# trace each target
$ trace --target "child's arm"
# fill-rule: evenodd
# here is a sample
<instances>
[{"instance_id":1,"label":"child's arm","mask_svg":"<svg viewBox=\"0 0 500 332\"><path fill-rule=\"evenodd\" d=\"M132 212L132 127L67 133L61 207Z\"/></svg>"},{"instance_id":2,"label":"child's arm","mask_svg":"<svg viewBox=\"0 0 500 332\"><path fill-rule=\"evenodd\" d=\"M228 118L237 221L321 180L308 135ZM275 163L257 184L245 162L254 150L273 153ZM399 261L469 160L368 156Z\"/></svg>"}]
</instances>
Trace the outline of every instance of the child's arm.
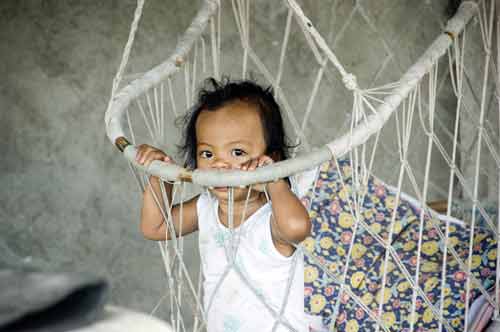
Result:
<instances>
[{"instance_id":1,"label":"child's arm","mask_svg":"<svg viewBox=\"0 0 500 332\"><path fill-rule=\"evenodd\" d=\"M294 252L295 248L292 244L298 244L304 240L310 233L311 229L311 222L307 211L301 202L291 190L288 184L285 180L280 180L276 182L272 182L267 185L267 191L272 203L272 209L274 221L271 225L271 229L274 241L277 248L282 254L289 256Z\"/></svg>"},{"instance_id":2,"label":"child's arm","mask_svg":"<svg viewBox=\"0 0 500 332\"><path fill-rule=\"evenodd\" d=\"M287 256L291 255L295 249L293 244L297 244L301 242L310 234L311 226L310 218L306 209L298 198L291 190L287 182L281 179L281 180L274 182L267 183L267 192L272 203L272 209L274 221L271 226L273 240L278 250L283 254ZM241 166L241 170L254 170L259 167L273 163L273 159L265 155L247 162ZM261 185L255 186L258 191Z\"/></svg>"},{"instance_id":3,"label":"child's arm","mask_svg":"<svg viewBox=\"0 0 500 332\"><path fill-rule=\"evenodd\" d=\"M278 227L277 231L284 237L284 240L298 244L304 240L310 233L311 225L310 219L306 209L298 198L291 190L288 184L285 180L280 180L276 182L272 182L267 185L267 191L270 197L275 222Z\"/></svg>"},{"instance_id":4,"label":"child's arm","mask_svg":"<svg viewBox=\"0 0 500 332\"><path fill-rule=\"evenodd\" d=\"M171 235L163 216L162 211L164 211L166 217L168 217L167 210L164 205L160 184L161 180L156 177L152 176L143 194L143 202L141 214L140 230L145 237L152 240L167 240L171 239ZM171 211L173 224L175 230L176 236L185 235L193 232L198 229L196 207L197 197L183 203L182 210L182 221L180 217L181 209L179 204L173 206ZM154 160L159 160L167 162L171 162L170 157L160 150L147 145L141 145L139 147L136 159L139 164L148 165ZM169 201L171 200L172 185L164 182L166 195Z\"/></svg>"}]
</instances>

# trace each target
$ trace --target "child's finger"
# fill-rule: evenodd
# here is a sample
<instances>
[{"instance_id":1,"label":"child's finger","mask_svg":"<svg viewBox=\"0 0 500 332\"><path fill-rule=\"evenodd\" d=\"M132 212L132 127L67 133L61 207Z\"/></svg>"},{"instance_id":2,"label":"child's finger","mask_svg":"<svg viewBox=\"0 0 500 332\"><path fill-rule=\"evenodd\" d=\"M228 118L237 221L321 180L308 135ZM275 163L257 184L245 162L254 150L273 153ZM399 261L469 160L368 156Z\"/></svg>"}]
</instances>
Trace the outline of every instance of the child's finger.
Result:
<instances>
[{"instance_id":1,"label":"child's finger","mask_svg":"<svg viewBox=\"0 0 500 332\"><path fill-rule=\"evenodd\" d=\"M244 171L248 170L249 165L252 160L249 160L245 162L240 165L239 168Z\"/></svg>"},{"instance_id":2,"label":"child's finger","mask_svg":"<svg viewBox=\"0 0 500 332\"><path fill-rule=\"evenodd\" d=\"M272 164L273 163L274 163L273 159L266 155L264 155L259 158L259 162L258 167L260 167Z\"/></svg>"},{"instance_id":3,"label":"child's finger","mask_svg":"<svg viewBox=\"0 0 500 332\"><path fill-rule=\"evenodd\" d=\"M140 145L139 144L138 149L136 156L136 161L139 161L142 157L143 153L145 149L145 145Z\"/></svg>"},{"instance_id":4,"label":"child's finger","mask_svg":"<svg viewBox=\"0 0 500 332\"><path fill-rule=\"evenodd\" d=\"M154 148L148 145L144 144L139 147L139 149L138 154L136 159L138 163L142 164L145 162L145 158L150 151L156 150Z\"/></svg>"},{"instance_id":5,"label":"child's finger","mask_svg":"<svg viewBox=\"0 0 500 332\"><path fill-rule=\"evenodd\" d=\"M155 160L162 160L164 155L161 151L158 150L153 148L147 151L144 157L144 164L148 166L149 166L150 163Z\"/></svg>"},{"instance_id":6,"label":"child's finger","mask_svg":"<svg viewBox=\"0 0 500 332\"><path fill-rule=\"evenodd\" d=\"M143 163L143 159L145 154L147 151L147 147L142 147L138 152L136 159L139 164L142 164Z\"/></svg>"},{"instance_id":7,"label":"child's finger","mask_svg":"<svg viewBox=\"0 0 500 332\"><path fill-rule=\"evenodd\" d=\"M150 156L153 151L152 149L147 149L143 154L139 162L144 165L147 165L149 161L150 157Z\"/></svg>"},{"instance_id":8,"label":"child's finger","mask_svg":"<svg viewBox=\"0 0 500 332\"><path fill-rule=\"evenodd\" d=\"M251 171L255 170L258 166L259 164L259 160L258 158L256 159L252 159L249 164L248 166L248 170Z\"/></svg>"}]
</instances>

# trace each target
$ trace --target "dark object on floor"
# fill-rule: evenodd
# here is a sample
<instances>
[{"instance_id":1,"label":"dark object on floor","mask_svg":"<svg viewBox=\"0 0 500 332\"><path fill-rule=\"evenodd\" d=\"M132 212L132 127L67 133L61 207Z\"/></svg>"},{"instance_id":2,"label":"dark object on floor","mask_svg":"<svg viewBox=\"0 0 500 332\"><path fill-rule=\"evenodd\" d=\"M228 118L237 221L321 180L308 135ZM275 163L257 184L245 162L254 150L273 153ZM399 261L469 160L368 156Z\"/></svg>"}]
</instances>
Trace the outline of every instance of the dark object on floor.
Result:
<instances>
[{"instance_id":1,"label":"dark object on floor","mask_svg":"<svg viewBox=\"0 0 500 332\"><path fill-rule=\"evenodd\" d=\"M89 324L96 320L103 309L109 290L108 283L104 279L88 275L72 273L59 273L31 272L11 270L0 270L0 332L55 332L66 331Z\"/></svg>"}]
</instances>

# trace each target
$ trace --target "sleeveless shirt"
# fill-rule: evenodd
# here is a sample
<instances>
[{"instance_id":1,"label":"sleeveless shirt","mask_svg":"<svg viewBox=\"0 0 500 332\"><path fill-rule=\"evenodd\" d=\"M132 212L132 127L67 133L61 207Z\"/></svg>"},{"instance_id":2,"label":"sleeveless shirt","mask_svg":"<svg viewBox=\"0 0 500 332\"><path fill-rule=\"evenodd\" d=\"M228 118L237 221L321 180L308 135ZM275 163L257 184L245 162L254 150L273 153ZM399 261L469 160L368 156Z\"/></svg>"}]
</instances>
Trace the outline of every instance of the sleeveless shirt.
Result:
<instances>
[{"instance_id":1,"label":"sleeveless shirt","mask_svg":"<svg viewBox=\"0 0 500 332\"><path fill-rule=\"evenodd\" d=\"M218 200L206 191L198 197L197 205L199 236L199 246L203 276L203 302L208 332L271 332L276 324L275 332L290 331L289 326L298 332L306 331L304 304L303 254L297 249L291 257L286 257L279 253L274 245L271 234L271 219L272 209L271 202L266 203L239 226L231 230L220 222L218 216ZM275 323L282 312L281 321L290 325Z\"/></svg>"}]
</instances>

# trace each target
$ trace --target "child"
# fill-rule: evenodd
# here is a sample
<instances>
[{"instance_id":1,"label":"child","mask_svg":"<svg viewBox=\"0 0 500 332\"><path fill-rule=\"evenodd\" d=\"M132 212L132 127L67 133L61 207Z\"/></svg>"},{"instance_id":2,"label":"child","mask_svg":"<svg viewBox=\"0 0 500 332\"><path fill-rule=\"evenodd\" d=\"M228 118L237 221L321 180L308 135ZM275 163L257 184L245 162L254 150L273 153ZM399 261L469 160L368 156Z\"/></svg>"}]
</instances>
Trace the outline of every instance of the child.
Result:
<instances>
[{"instance_id":1,"label":"child","mask_svg":"<svg viewBox=\"0 0 500 332\"><path fill-rule=\"evenodd\" d=\"M208 330L216 332L232 331L305 331L303 284L303 259L293 246L308 237L311 226L307 211L291 190L288 181L282 179L277 181L245 188L234 188L232 213L239 246L229 246L229 188L223 187L213 188L184 203L181 221L179 205L172 208L172 215L177 237L199 230L199 244L204 280L204 307ZM210 77L206 82L206 87L200 91L197 103L186 119L183 145L181 149L187 159L186 166L205 170L210 169L251 171L287 157L284 129L279 107L274 98L270 88L265 89L251 81L230 81L226 79L220 82ZM163 240L172 238L152 192L161 197L159 179L151 177L150 186L144 191L140 230L147 239ZM140 145L137 155L137 162L146 166L154 160L172 162L171 158L162 151L147 145ZM166 184L167 194L170 199L172 189L171 184ZM284 310L278 323L277 319L283 306ZM264 190L268 193L271 202L267 201ZM226 274L227 267L233 267L230 272Z\"/></svg>"}]
</instances>

